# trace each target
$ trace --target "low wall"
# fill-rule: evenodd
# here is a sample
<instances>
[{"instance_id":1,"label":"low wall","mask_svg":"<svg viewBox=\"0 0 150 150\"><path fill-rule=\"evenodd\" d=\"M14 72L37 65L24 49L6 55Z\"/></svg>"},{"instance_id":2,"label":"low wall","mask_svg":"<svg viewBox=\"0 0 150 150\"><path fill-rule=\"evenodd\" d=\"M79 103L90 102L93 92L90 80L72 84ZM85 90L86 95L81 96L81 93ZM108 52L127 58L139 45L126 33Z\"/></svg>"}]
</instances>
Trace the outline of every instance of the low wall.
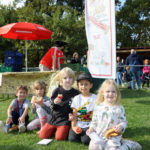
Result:
<instances>
[{"instance_id":1,"label":"low wall","mask_svg":"<svg viewBox=\"0 0 150 150\"><path fill-rule=\"evenodd\" d=\"M50 96L51 91L49 90L53 89L50 87L52 79L57 75L59 71L55 72L47 71L49 72L14 72L6 73L2 73L2 85L0 87L0 94L15 94L16 88L19 85L26 85L28 88L29 92L27 93L32 94L33 94L32 91L31 86L33 82L37 80L41 80L45 82L47 85L47 92L49 95L47 96ZM76 86L76 81L73 86L74 88L78 88ZM80 72L75 72L76 76L80 74Z\"/></svg>"}]
</instances>

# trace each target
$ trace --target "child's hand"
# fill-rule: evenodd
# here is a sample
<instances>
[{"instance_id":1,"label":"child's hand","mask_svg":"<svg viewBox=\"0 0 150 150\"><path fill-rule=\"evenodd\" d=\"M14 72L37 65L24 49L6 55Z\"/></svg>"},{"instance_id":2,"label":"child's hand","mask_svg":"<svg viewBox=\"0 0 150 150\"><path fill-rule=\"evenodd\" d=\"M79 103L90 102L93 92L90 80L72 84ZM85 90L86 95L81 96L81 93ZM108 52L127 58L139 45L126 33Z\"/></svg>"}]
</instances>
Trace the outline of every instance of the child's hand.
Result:
<instances>
[{"instance_id":1,"label":"child's hand","mask_svg":"<svg viewBox=\"0 0 150 150\"><path fill-rule=\"evenodd\" d=\"M69 113L69 119L67 120L72 121L73 121L74 117L72 113Z\"/></svg>"},{"instance_id":2,"label":"child's hand","mask_svg":"<svg viewBox=\"0 0 150 150\"><path fill-rule=\"evenodd\" d=\"M32 103L32 108L35 109L36 107L35 103Z\"/></svg>"},{"instance_id":3,"label":"child's hand","mask_svg":"<svg viewBox=\"0 0 150 150\"><path fill-rule=\"evenodd\" d=\"M22 116L17 120L21 123L24 123L25 121L25 120Z\"/></svg>"},{"instance_id":4,"label":"child's hand","mask_svg":"<svg viewBox=\"0 0 150 150\"><path fill-rule=\"evenodd\" d=\"M60 104L61 103L61 99L57 97L56 97L54 101L54 104Z\"/></svg>"},{"instance_id":5,"label":"child's hand","mask_svg":"<svg viewBox=\"0 0 150 150\"><path fill-rule=\"evenodd\" d=\"M122 127L119 123L118 125L116 125L113 129L116 131L114 132L121 133L123 128Z\"/></svg>"},{"instance_id":6,"label":"child's hand","mask_svg":"<svg viewBox=\"0 0 150 150\"><path fill-rule=\"evenodd\" d=\"M82 129L78 126L74 126L76 127L72 127L72 130L77 134L81 134L82 133Z\"/></svg>"},{"instance_id":7,"label":"child's hand","mask_svg":"<svg viewBox=\"0 0 150 150\"><path fill-rule=\"evenodd\" d=\"M88 134L89 134L95 131L93 128L89 128L86 132Z\"/></svg>"},{"instance_id":8,"label":"child's hand","mask_svg":"<svg viewBox=\"0 0 150 150\"><path fill-rule=\"evenodd\" d=\"M6 124L8 124L12 123L12 118L8 118L6 121Z\"/></svg>"}]
</instances>

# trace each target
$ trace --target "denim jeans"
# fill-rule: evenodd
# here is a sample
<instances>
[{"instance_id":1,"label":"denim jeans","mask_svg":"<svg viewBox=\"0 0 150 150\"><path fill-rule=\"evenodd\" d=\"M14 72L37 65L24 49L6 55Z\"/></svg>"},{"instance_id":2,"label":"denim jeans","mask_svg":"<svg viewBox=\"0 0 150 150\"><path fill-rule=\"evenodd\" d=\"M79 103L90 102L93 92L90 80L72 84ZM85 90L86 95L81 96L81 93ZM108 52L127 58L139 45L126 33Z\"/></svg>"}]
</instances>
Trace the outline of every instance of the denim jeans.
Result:
<instances>
[{"instance_id":1,"label":"denim jeans","mask_svg":"<svg viewBox=\"0 0 150 150\"><path fill-rule=\"evenodd\" d=\"M117 85L120 86L118 85L123 84L122 76L122 72L118 72L116 73Z\"/></svg>"},{"instance_id":2,"label":"denim jeans","mask_svg":"<svg viewBox=\"0 0 150 150\"><path fill-rule=\"evenodd\" d=\"M136 71L138 72L131 72L132 74L132 80L133 82L131 84L131 88L134 89L135 89L135 79L136 81L136 88L139 89L140 89L141 80L140 77L140 71Z\"/></svg>"}]
</instances>

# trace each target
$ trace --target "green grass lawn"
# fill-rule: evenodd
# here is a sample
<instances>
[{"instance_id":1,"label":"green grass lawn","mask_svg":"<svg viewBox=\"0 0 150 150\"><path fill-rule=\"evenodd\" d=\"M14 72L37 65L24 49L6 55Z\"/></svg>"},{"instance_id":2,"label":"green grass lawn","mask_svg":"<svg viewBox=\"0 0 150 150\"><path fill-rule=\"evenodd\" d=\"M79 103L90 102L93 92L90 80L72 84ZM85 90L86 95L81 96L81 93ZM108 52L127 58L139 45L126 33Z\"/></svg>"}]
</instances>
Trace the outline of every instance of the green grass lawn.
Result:
<instances>
[{"instance_id":1,"label":"green grass lawn","mask_svg":"<svg viewBox=\"0 0 150 150\"><path fill-rule=\"evenodd\" d=\"M128 122L128 126L125 132L123 137L132 140L139 142L142 146L144 150L150 150L150 90L145 89L139 90L129 90L125 88L121 88L122 102L125 109ZM36 143L40 141L39 137L36 133L36 131L32 132L21 133L15 132L7 134L0 133L0 150L88 150L88 146L79 143L75 143L67 141L57 141L53 140L53 142L46 146L42 146L37 144ZM9 97L8 101L6 96L5 98L1 96L0 99L0 120L5 121L7 117L7 109L13 97ZM30 113L30 119L34 118L33 117Z\"/></svg>"}]
</instances>

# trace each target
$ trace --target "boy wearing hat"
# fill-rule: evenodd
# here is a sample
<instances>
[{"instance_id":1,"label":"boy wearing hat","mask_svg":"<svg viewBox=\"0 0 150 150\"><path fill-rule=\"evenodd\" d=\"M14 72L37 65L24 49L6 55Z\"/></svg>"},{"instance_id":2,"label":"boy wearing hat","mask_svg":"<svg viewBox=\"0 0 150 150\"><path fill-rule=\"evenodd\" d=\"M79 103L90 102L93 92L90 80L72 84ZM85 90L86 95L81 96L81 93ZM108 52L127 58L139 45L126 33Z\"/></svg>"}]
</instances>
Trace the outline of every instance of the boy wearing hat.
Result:
<instances>
[{"instance_id":1,"label":"boy wearing hat","mask_svg":"<svg viewBox=\"0 0 150 150\"><path fill-rule=\"evenodd\" d=\"M64 48L64 47L67 43L63 41L56 41L56 46L49 49L47 53L44 55L39 64L39 67L40 71L51 71L49 70L57 71L55 70L60 69L60 64L63 64L63 60L65 57L62 51Z\"/></svg>"},{"instance_id":2,"label":"boy wearing hat","mask_svg":"<svg viewBox=\"0 0 150 150\"><path fill-rule=\"evenodd\" d=\"M91 75L87 73L83 73L78 76L77 81L78 89L82 93L74 97L72 102L71 107L73 110L73 116L74 116L72 121L71 126L68 137L69 141L81 142L84 144L89 144L90 140L90 139L86 134L86 132L89 126L91 120L92 114L93 109L96 98L96 95L91 93L90 90L91 89L93 85Z\"/></svg>"}]
</instances>

